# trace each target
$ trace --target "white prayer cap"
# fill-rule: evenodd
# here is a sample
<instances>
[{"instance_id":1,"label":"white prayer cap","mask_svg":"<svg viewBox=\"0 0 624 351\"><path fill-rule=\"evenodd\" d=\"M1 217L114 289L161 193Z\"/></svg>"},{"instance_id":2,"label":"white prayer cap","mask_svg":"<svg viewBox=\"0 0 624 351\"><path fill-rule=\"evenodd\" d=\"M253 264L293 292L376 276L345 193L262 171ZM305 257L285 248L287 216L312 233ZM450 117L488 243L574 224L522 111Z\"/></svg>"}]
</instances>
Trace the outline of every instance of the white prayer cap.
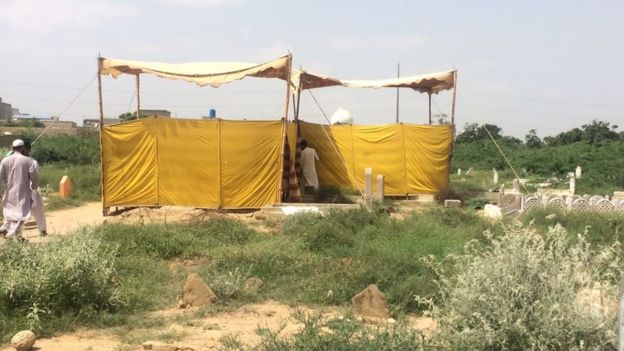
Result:
<instances>
[{"instance_id":1,"label":"white prayer cap","mask_svg":"<svg viewBox=\"0 0 624 351\"><path fill-rule=\"evenodd\" d=\"M23 140L19 139L15 139L12 144L12 147L19 147L24 146L24 144Z\"/></svg>"}]
</instances>

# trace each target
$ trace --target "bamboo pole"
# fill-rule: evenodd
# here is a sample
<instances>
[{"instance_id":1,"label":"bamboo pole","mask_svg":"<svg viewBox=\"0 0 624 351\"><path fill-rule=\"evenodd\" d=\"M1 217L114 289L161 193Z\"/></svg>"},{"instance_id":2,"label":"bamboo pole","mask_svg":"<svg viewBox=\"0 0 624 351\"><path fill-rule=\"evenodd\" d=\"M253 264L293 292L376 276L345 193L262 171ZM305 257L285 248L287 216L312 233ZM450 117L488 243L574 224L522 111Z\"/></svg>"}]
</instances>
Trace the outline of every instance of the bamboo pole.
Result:
<instances>
[{"instance_id":1,"label":"bamboo pole","mask_svg":"<svg viewBox=\"0 0 624 351\"><path fill-rule=\"evenodd\" d=\"M137 107L137 119L141 118L140 113L140 76L137 72L136 77L136 89Z\"/></svg>"},{"instance_id":2,"label":"bamboo pole","mask_svg":"<svg viewBox=\"0 0 624 351\"><path fill-rule=\"evenodd\" d=\"M290 94L290 82L292 67L292 56L289 52L288 59L288 67L286 83L286 92L285 113L282 119L282 138L280 154L280 168L279 175L280 173L278 190L279 194L279 203L282 203L283 186L284 172L284 150L286 146L287 124L289 106Z\"/></svg>"},{"instance_id":3,"label":"bamboo pole","mask_svg":"<svg viewBox=\"0 0 624 351\"><path fill-rule=\"evenodd\" d=\"M448 164L447 181L447 192L450 188L450 183L451 165L454 146L455 126L455 114L456 98L457 76L457 71L455 70L453 74L454 79L453 82L452 108L451 115L451 140L449 156Z\"/></svg>"},{"instance_id":4,"label":"bamboo pole","mask_svg":"<svg viewBox=\"0 0 624 351\"><path fill-rule=\"evenodd\" d=\"M452 102L451 121L451 125L454 132L455 126L455 115L456 99L457 79L457 72L455 69L454 73L453 88Z\"/></svg>"},{"instance_id":5,"label":"bamboo pole","mask_svg":"<svg viewBox=\"0 0 624 351\"><path fill-rule=\"evenodd\" d=\"M397 87L396 90L396 122L398 125L399 121L399 87ZM397 78L401 77L400 76L400 63L398 63L397 68Z\"/></svg>"},{"instance_id":6,"label":"bamboo pole","mask_svg":"<svg viewBox=\"0 0 624 351\"><path fill-rule=\"evenodd\" d=\"M286 94L285 109L285 113L283 119L286 120L288 119L288 114L290 98L290 83L292 67L292 54L289 53L288 58L288 68L286 80Z\"/></svg>"},{"instance_id":7,"label":"bamboo pole","mask_svg":"<svg viewBox=\"0 0 624 351\"><path fill-rule=\"evenodd\" d=\"M108 209L105 205L105 187L104 178L105 170L103 156L103 136L104 114L103 109L102 86L101 74L103 63L103 58L98 55L97 62L98 68L97 72L98 82L99 113L99 122L98 126L99 132L100 150L101 180L101 185L102 211L104 216L108 215Z\"/></svg>"},{"instance_id":8,"label":"bamboo pole","mask_svg":"<svg viewBox=\"0 0 624 351\"><path fill-rule=\"evenodd\" d=\"M429 125L433 124L432 123L432 112L431 108L432 100L432 95L430 91L428 94L428 109L429 121Z\"/></svg>"}]
</instances>

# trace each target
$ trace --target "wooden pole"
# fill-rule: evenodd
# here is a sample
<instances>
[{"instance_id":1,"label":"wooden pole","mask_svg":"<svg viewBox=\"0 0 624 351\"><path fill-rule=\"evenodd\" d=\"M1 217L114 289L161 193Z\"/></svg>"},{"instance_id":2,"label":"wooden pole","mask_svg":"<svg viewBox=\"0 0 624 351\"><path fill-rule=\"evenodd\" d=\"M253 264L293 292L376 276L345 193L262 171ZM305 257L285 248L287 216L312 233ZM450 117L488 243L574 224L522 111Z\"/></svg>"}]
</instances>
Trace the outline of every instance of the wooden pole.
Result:
<instances>
[{"instance_id":1,"label":"wooden pole","mask_svg":"<svg viewBox=\"0 0 624 351\"><path fill-rule=\"evenodd\" d=\"M137 107L137 119L141 118L140 113L140 75L138 74L136 74L136 89Z\"/></svg>"},{"instance_id":2,"label":"wooden pole","mask_svg":"<svg viewBox=\"0 0 624 351\"><path fill-rule=\"evenodd\" d=\"M296 98L295 93L292 93L292 98L293 104L292 102L293 108L293 114L295 121L297 117L297 109L298 107L296 103Z\"/></svg>"},{"instance_id":3,"label":"wooden pole","mask_svg":"<svg viewBox=\"0 0 624 351\"><path fill-rule=\"evenodd\" d=\"M430 91L428 94L428 101L429 121L429 125L433 124L432 123L432 109L431 111L432 95Z\"/></svg>"},{"instance_id":4,"label":"wooden pole","mask_svg":"<svg viewBox=\"0 0 624 351\"><path fill-rule=\"evenodd\" d=\"M286 83L286 94L285 109L285 113L283 119L286 120L288 119L288 114L290 98L290 83L292 67L292 56L289 52L288 59L288 67Z\"/></svg>"},{"instance_id":5,"label":"wooden pole","mask_svg":"<svg viewBox=\"0 0 624 351\"><path fill-rule=\"evenodd\" d=\"M288 67L286 83L287 88L286 91L285 113L282 119L282 140L280 154L280 168L279 187L278 189L279 195L278 199L279 203L282 203L283 186L284 172L284 150L286 146L287 126L288 113L290 96L290 83L292 67L292 56L289 52L288 59Z\"/></svg>"},{"instance_id":6,"label":"wooden pole","mask_svg":"<svg viewBox=\"0 0 624 351\"><path fill-rule=\"evenodd\" d=\"M396 122L398 125L399 121L399 87L397 87L396 90ZM400 76L400 63L398 63L397 70L397 78L401 77Z\"/></svg>"},{"instance_id":7,"label":"wooden pole","mask_svg":"<svg viewBox=\"0 0 624 351\"><path fill-rule=\"evenodd\" d=\"M453 83L453 89L452 102L451 121L451 125L454 132L455 129L455 115L456 99L457 79L457 71L455 70L453 74L454 78Z\"/></svg>"},{"instance_id":8,"label":"wooden pole","mask_svg":"<svg viewBox=\"0 0 624 351\"><path fill-rule=\"evenodd\" d=\"M451 139L449 157L448 163L447 182L447 191L450 190L450 178L452 158L454 146L455 126L455 114L456 98L457 76L457 72L456 69L453 73L453 91L452 100L451 123Z\"/></svg>"},{"instance_id":9,"label":"wooden pole","mask_svg":"<svg viewBox=\"0 0 624 351\"><path fill-rule=\"evenodd\" d=\"M105 205L105 188L104 177L105 171L103 149L103 135L104 115L103 108L102 89L102 85L101 74L103 63L103 58L98 55L97 63L98 67L97 73L98 81L99 114L100 112L98 128L99 129L100 151L101 179L101 189L102 207L102 211L104 216L108 215L108 209Z\"/></svg>"}]
</instances>

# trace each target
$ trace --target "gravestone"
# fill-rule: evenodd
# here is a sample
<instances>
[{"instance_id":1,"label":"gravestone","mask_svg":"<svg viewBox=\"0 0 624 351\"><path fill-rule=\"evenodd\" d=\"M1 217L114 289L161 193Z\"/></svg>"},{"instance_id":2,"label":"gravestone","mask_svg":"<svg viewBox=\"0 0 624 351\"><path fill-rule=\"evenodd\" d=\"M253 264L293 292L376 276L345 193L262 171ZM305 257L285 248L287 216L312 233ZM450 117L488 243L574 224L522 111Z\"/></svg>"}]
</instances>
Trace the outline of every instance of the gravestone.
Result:
<instances>
[{"instance_id":1,"label":"gravestone","mask_svg":"<svg viewBox=\"0 0 624 351\"><path fill-rule=\"evenodd\" d=\"M364 197L365 203L368 209L372 209L372 199L373 201L372 194L373 183L372 174L372 168L365 168L364 171L365 188L364 189Z\"/></svg>"},{"instance_id":2,"label":"gravestone","mask_svg":"<svg viewBox=\"0 0 624 351\"><path fill-rule=\"evenodd\" d=\"M517 178L516 177L513 181L513 192L520 193L520 180Z\"/></svg>"},{"instance_id":3,"label":"gravestone","mask_svg":"<svg viewBox=\"0 0 624 351\"><path fill-rule=\"evenodd\" d=\"M496 169L493 169L493 184L498 184L499 180L499 175Z\"/></svg>"},{"instance_id":4,"label":"gravestone","mask_svg":"<svg viewBox=\"0 0 624 351\"><path fill-rule=\"evenodd\" d=\"M459 168L457 170L457 175L460 176L461 176L462 172L462 170L463 169Z\"/></svg>"},{"instance_id":5,"label":"gravestone","mask_svg":"<svg viewBox=\"0 0 624 351\"><path fill-rule=\"evenodd\" d=\"M364 191L364 195L371 199L372 195L372 168L365 168L364 171L365 187Z\"/></svg>"},{"instance_id":6,"label":"gravestone","mask_svg":"<svg viewBox=\"0 0 624 351\"><path fill-rule=\"evenodd\" d=\"M474 171L473 167L470 167L466 172L465 176L466 174L466 176L470 176L473 171Z\"/></svg>"},{"instance_id":7,"label":"gravestone","mask_svg":"<svg viewBox=\"0 0 624 351\"><path fill-rule=\"evenodd\" d=\"M574 195L576 190L576 178L572 177L571 179L570 177L570 181L569 188L570 194Z\"/></svg>"},{"instance_id":8,"label":"gravestone","mask_svg":"<svg viewBox=\"0 0 624 351\"><path fill-rule=\"evenodd\" d=\"M384 199L385 190L384 192L385 184L384 175L379 174L378 176L377 174L377 185L376 200L381 201L385 200Z\"/></svg>"},{"instance_id":9,"label":"gravestone","mask_svg":"<svg viewBox=\"0 0 624 351\"><path fill-rule=\"evenodd\" d=\"M582 177L582 170L580 166L577 166L575 172L575 177L579 179Z\"/></svg>"}]
</instances>

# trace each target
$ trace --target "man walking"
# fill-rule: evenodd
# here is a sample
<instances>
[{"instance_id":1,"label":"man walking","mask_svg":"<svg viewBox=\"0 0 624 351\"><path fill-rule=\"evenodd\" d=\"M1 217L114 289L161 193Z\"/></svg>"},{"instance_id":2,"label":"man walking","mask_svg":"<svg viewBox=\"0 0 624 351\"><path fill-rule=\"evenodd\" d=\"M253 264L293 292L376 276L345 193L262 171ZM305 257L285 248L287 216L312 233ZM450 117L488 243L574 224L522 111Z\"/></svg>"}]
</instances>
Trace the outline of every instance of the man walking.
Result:
<instances>
[{"instance_id":1,"label":"man walking","mask_svg":"<svg viewBox=\"0 0 624 351\"><path fill-rule=\"evenodd\" d=\"M32 190L38 188L38 170L30 158L24 155L25 151L24 142L19 139L15 139L12 145L14 153L10 156L3 159L0 163L0 182L4 186L3 205L3 214L6 224L6 237L20 240L24 240L21 236L21 228L25 220L27 220L30 214L32 205Z\"/></svg>"},{"instance_id":2,"label":"man walking","mask_svg":"<svg viewBox=\"0 0 624 351\"><path fill-rule=\"evenodd\" d=\"M32 191L32 202L31 213L37 224L39 231L39 235L43 237L47 236L43 197L37 188L32 188L31 185ZM31 143L28 141L24 141L24 155L30 158L34 165L37 174L39 174L39 164L34 158L30 157L31 147Z\"/></svg>"}]
</instances>

